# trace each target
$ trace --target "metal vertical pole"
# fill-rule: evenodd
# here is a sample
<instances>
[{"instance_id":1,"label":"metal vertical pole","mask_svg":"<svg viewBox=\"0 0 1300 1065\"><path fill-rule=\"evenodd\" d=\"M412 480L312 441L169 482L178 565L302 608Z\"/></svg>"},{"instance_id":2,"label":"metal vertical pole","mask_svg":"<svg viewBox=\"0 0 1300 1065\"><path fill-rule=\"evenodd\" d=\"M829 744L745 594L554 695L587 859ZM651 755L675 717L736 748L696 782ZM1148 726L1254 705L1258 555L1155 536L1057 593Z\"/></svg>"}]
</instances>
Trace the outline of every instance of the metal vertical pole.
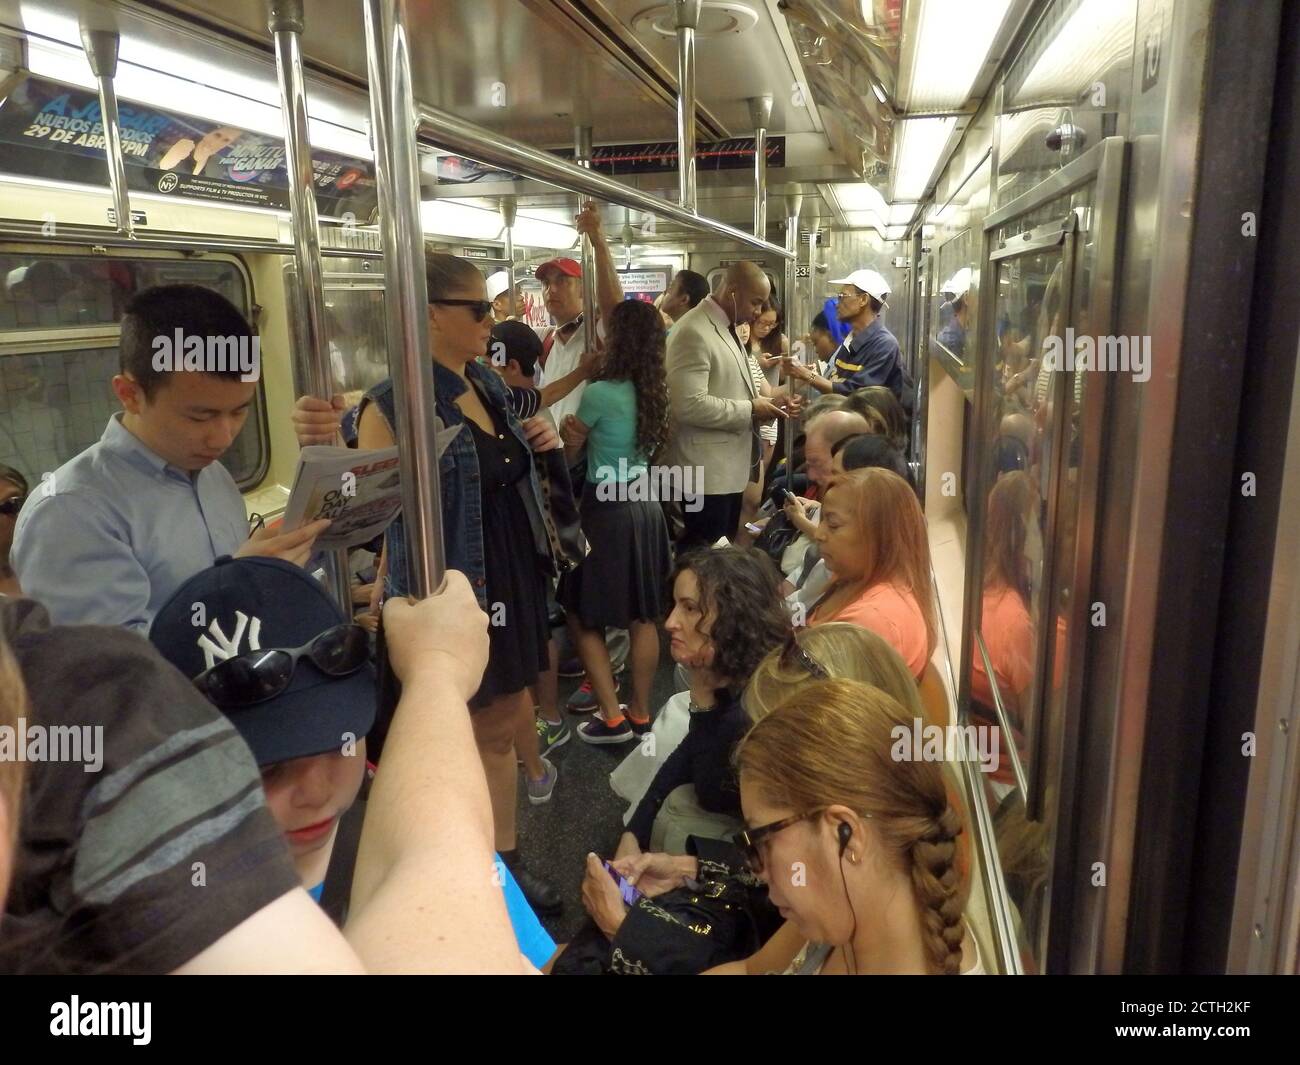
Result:
<instances>
[{"instance_id":1,"label":"metal vertical pole","mask_svg":"<svg viewBox=\"0 0 1300 1065\"><path fill-rule=\"evenodd\" d=\"M679 162L679 201L682 208L693 213L697 212L695 137L696 88L695 79L695 32L698 25L702 0L676 0L676 25L678 48L678 89L677 112Z\"/></svg>"},{"instance_id":2,"label":"metal vertical pole","mask_svg":"<svg viewBox=\"0 0 1300 1065\"><path fill-rule=\"evenodd\" d=\"M772 114L773 98L770 94L753 98L748 101L751 121L755 128L754 203L754 234L761 239L766 239L767 221L767 136Z\"/></svg>"},{"instance_id":3,"label":"metal vertical pole","mask_svg":"<svg viewBox=\"0 0 1300 1065\"><path fill-rule=\"evenodd\" d=\"M591 351L596 341L596 298L595 257L594 248L590 239L584 234L581 239L583 326L584 351ZM592 147L592 126L576 126L575 131L575 162L584 169L591 169ZM577 195L578 210L582 210L583 196Z\"/></svg>"},{"instance_id":4,"label":"metal vertical pole","mask_svg":"<svg viewBox=\"0 0 1300 1065\"><path fill-rule=\"evenodd\" d=\"M509 295L510 295L510 317L516 317L516 286L513 229L517 215L517 200L514 195L501 197L499 209L504 225L504 254L507 261L506 269Z\"/></svg>"},{"instance_id":5,"label":"metal vertical pole","mask_svg":"<svg viewBox=\"0 0 1300 1065\"><path fill-rule=\"evenodd\" d=\"M786 193L786 249L795 254L785 261L785 279L784 289L786 322L792 336L796 325L802 330L804 324L798 313L796 294L797 276L799 220L803 199L801 192L795 191ZM784 445L787 486L792 485L793 469L793 443L795 427L790 417L784 420Z\"/></svg>"},{"instance_id":6,"label":"metal vertical pole","mask_svg":"<svg viewBox=\"0 0 1300 1065\"><path fill-rule=\"evenodd\" d=\"M116 31L90 29L82 26L81 33L84 48L92 73L97 81L108 174L118 233L129 237L134 235L123 153L121 143L119 117L114 81L117 67L120 36Z\"/></svg>"},{"instance_id":7,"label":"metal vertical pole","mask_svg":"<svg viewBox=\"0 0 1300 1065\"><path fill-rule=\"evenodd\" d=\"M296 269L293 274L293 291L290 303L293 333L293 366L296 392L329 399L333 388L326 332L322 266L300 39L304 28L303 0L270 0L268 28L273 37L285 132L285 152ZM347 617L352 615L351 582L346 550L337 550L327 556L325 567L334 596Z\"/></svg>"},{"instance_id":8,"label":"metal vertical pole","mask_svg":"<svg viewBox=\"0 0 1300 1065\"><path fill-rule=\"evenodd\" d=\"M434 394L416 144L417 116L414 105L404 0L364 0L369 91L386 281L386 338L395 399L404 522L408 560L408 590L417 597L426 597L441 586L445 568L438 464L436 455Z\"/></svg>"}]
</instances>

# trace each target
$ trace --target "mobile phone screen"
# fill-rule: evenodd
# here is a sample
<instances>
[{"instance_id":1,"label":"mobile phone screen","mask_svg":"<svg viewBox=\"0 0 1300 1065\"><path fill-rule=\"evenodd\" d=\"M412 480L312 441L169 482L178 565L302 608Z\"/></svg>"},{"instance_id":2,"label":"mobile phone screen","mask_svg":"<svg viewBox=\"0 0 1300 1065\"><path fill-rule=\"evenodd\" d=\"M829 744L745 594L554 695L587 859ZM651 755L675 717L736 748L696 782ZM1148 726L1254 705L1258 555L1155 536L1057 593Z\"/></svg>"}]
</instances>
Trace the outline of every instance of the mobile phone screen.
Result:
<instances>
[{"instance_id":1,"label":"mobile phone screen","mask_svg":"<svg viewBox=\"0 0 1300 1065\"><path fill-rule=\"evenodd\" d=\"M643 894L613 869L609 862L603 862L604 867L617 884L624 902L630 906L634 905Z\"/></svg>"}]
</instances>

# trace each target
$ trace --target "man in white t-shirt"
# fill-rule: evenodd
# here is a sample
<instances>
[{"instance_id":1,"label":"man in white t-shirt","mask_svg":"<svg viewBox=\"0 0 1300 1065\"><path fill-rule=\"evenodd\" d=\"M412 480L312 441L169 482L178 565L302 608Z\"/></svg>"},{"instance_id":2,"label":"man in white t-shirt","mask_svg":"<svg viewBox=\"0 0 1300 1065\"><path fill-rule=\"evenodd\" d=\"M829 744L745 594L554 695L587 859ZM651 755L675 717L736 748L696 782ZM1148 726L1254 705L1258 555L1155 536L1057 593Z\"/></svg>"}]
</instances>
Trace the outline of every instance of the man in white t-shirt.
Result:
<instances>
[{"instance_id":1,"label":"man in white t-shirt","mask_svg":"<svg viewBox=\"0 0 1300 1065\"><path fill-rule=\"evenodd\" d=\"M557 257L538 266L535 275L542 284L545 305L555 324L554 328L542 332L543 350L537 386L566 375L577 367L584 349L582 290L582 267L573 258ZM597 337L605 336L604 323L613 309L624 297L604 235L599 211L594 203L588 202L575 220L576 229L590 238L594 250L596 270ZM564 398L552 404L549 411L558 426L567 414L576 414L586 384L577 387Z\"/></svg>"}]
</instances>

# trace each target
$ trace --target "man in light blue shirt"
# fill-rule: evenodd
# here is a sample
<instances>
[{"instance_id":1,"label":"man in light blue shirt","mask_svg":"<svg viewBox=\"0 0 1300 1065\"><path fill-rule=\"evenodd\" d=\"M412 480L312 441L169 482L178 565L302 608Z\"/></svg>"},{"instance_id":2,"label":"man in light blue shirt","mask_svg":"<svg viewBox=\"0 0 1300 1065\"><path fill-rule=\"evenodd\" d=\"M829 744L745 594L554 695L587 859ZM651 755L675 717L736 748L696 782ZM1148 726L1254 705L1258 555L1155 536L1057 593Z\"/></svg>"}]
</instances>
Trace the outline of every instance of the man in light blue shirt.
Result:
<instances>
[{"instance_id":1,"label":"man in light blue shirt","mask_svg":"<svg viewBox=\"0 0 1300 1065\"><path fill-rule=\"evenodd\" d=\"M141 292L128 305L120 331L121 370L111 384L124 410L110 420L101 440L44 478L29 497L17 520L12 564L25 595L44 604L56 624L120 624L146 633L156 611L188 578L209 567L222 555L267 555L305 564L315 538L330 523L322 521L274 537L264 530L250 538L244 503L231 475L219 460L241 431L254 398L260 366L257 338L236 308L216 292L193 285L165 285Z\"/></svg>"}]
</instances>

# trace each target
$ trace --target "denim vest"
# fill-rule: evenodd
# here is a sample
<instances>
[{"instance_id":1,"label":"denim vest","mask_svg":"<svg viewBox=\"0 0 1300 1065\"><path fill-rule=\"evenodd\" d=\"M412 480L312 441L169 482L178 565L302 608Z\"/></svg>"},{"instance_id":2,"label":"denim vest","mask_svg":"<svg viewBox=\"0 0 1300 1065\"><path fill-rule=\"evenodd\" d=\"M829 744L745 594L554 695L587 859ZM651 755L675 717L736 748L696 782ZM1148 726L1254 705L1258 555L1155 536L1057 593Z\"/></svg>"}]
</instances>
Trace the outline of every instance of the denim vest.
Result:
<instances>
[{"instance_id":1,"label":"denim vest","mask_svg":"<svg viewBox=\"0 0 1300 1065\"><path fill-rule=\"evenodd\" d=\"M466 426L450 441L439 462L442 530L447 568L462 571L470 581L481 607L488 610L483 539L479 464L471 430ZM508 390L494 372L473 361L466 366L466 376L478 385L481 393L527 450L530 457L530 476L516 484L525 502L537 555L553 573L552 551L546 529L536 464L521 425L510 409ZM400 513L385 533L385 552L387 557L386 594L390 596L408 594L407 545ZM465 425L466 419L455 401L467 387L458 374L434 362L435 413L445 426ZM388 378L367 392L361 403L375 402L393 431L397 431L392 381Z\"/></svg>"}]
</instances>

